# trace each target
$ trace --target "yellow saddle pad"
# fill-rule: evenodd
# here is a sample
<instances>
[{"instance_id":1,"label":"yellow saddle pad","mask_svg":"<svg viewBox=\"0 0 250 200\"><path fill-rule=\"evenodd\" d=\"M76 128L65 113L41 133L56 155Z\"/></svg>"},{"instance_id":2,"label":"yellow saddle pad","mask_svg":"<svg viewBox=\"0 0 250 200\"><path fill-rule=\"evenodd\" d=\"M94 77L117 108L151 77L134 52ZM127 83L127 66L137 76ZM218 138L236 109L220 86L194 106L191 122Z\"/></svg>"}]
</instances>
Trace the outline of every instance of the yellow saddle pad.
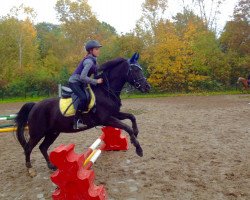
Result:
<instances>
[{"instance_id":1,"label":"yellow saddle pad","mask_svg":"<svg viewBox=\"0 0 250 200\"><path fill-rule=\"evenodd\" d=\"M72 98L61 98L59 102L59 106L61 113L65 116L71 116L75 115L76 111L74 108L73 103L72 104L73 100ZM95 95L91 88L92 87L88 87L88 90L90 94L90 102L88 106L88 110L83 112L83 113L87 113L94 107L96 99L95 100ZM66 112L64 115L65 110ZM70 108L69 106L70 104Z\"/></svg>"}]
</instances>

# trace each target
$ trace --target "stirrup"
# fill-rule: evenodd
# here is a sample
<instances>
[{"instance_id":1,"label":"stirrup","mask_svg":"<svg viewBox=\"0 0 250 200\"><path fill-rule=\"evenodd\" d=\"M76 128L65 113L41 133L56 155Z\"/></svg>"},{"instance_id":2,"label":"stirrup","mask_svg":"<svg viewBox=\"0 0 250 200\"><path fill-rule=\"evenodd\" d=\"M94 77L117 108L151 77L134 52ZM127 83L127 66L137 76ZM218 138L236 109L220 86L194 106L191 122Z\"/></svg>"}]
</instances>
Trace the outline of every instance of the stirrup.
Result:
<instances>
[{"instance_id":1,"label":"stirrup","mask_svg":"<svg viewBox=\"0 0 250 200\"><path fill-rule=\"evenodd\" d=\"M78 119L76 123L77 124L74 124L73 128L76 130L80 129L85 128L88 126L84 124L83 123L81 119Z\"/></svg>"}]
</instances>

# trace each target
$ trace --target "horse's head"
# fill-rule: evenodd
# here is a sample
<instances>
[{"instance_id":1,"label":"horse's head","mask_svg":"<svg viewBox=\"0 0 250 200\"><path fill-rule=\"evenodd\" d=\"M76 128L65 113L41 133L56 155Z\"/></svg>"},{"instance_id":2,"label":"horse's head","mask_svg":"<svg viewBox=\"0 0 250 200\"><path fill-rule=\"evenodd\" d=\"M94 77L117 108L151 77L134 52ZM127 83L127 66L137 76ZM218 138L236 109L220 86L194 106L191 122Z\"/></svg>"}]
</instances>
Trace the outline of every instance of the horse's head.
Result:
<instances>
[{"instance_id":1,"label":"horse's head","mask_svg":"<svg viewBox=\"0 0 250 200\"><path fill-rule=\"evenodd\" d=\"M239 77L237 81L237 85L238 84L241 82L245 89L248 89L249 88L248 84L248 80L244 78L240 77Z\"/></svg>"},{"instance_id":2,"label":"horse's head","mask_svg":"<svg viewBox=\"0 0 250 200\"><path fill-rule=\"evenodd\" d=\"M127 79L126 81L128 82L137 89L141 91L142 92L149 92L150 88L151 88L145 77L143 73L142 68L139 64L138 61L139 57L139 53L135 53L128 61L129 66L126 78Z\"/></svg>"},{"instance_id":3,"label":"horse's head","mask_svg":"<svg viewBox=\"0 0 250 200\"><path fill-rule=\"evenodd\" d=\"M242 78L243 77L239 77L237 81L237 85L238 84L241 82Z\"/></svg>"},{"instance_id":4,"label":"horse's head","mask_svg":"<svg viewBox=\"0 0 250 200\"><path fill-rule=\"evenodd\" d=\"M139 53L135 53L129 60L127 60L123 58L118 58L114 60L106 62L107 63L102 64L99 70L104 72L103 73L104 82L107 86L107 87L111 88L115 91L120 92L122 89L125 83L127 82L134 87L142 92L148 92L151 88L144 75L141 67L138 62L139 57Z\"/></svg>"}]
</instances>

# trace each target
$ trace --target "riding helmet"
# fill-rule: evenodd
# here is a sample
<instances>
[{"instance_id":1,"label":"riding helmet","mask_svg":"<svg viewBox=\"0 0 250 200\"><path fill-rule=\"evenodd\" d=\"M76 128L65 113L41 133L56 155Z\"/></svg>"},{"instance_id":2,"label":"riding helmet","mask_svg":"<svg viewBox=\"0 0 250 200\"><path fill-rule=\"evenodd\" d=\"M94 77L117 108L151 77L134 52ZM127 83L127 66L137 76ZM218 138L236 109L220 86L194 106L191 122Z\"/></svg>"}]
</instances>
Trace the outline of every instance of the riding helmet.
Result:
<instances>
[{"instance_id":1,"label":"riding helmet","mask_svg":"<svg viewBox=\"0 0 250 200\"><path fill-rule=\"evenodd\" d=\"M91 40L87 42L85 46L86 51L88 52L92 49L95 48L99 48L103 46L97 41L95 40Z\"/></svg>"}]
</instances>

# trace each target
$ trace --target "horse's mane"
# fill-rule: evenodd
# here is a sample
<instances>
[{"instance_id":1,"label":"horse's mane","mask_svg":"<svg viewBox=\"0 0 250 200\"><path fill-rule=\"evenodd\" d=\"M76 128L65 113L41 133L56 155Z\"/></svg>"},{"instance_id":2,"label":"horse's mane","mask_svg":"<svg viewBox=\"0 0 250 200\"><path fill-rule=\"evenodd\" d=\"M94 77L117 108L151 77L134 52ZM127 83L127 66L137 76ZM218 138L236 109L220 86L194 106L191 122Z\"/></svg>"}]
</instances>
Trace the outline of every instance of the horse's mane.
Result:
<instances>
[{"instance_id":1,"label":"horse's mane","mask_svg":"<svg viewBox=\"0 0 250 200\"><path fill-rule=\"evenodd\" d=\"M101 65L99 69L101 71L105 71L113 68L123 62L127 60L123 58L116 58L116 59L109 61Z\"/></svg>"}]
</instances>

